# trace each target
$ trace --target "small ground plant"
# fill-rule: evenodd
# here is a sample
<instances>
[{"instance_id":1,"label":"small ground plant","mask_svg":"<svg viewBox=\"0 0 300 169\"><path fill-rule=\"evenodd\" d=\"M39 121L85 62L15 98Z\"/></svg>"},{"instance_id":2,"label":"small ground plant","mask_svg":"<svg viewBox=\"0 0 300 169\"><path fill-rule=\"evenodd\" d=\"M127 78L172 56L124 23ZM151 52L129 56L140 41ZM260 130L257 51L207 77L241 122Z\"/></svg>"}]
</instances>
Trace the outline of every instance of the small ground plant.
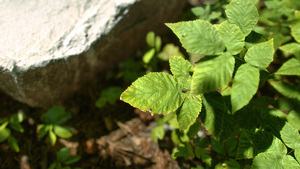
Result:
<instances>
[{"instance_id":1,"label":"small ground plant","mask_svg":"<svg viewBox=\"0 0 300 169\"><path fill-rule=\"evenodd\" d=\"M51 144L51 145L55 145L56 141L57 141L57 137L64 138L70 138L73 134L73 129L64 125L71 117L71 113L67 112L63 107L55 106L50 109L44 114L40 117L43 123L37 126L37 130L38 138L41 139L45 137L46 136L48 136L48 139Z\"/></svg>"},{"instance_id":2,"label":"small ground plant","mask_svg":"<svg viewBox=\"0 0 300 169\"><path fill-rule=\"evenodd\" d=\"M25 116L23 112L19 112L15 114L14 114L7 118L0 119L0 143L7 141L8 145L9 143L10 148L16 152L19 152L20 150L19 145L17 140L14 136L13 132L23 133L24 131L24 129L21 124L24 120Z\"/></svg>"},{"instance_id":3,"label":"small ground plant","mask_svg":"<svg viewBox=\"0 0 300 169\"><path fill-rule=\"evenodd\" d=\"M198 55L199 59L195 63L187 60L181 56L174 56L169 59L170 70L171 74L164 72L151 72L133 82L121 95L122 100L143 111L163 115L163 123L168 122L172 128L171 138L176 146L173 150L173 157L196 161L192 166L199 168L248 168L259 169L274 168L279 169L300 168L300 136L299 132L300 126L300 60L299 56L300 28L300 17L299 12L300 2L295 0L283 0L265 1L263 7L255 0L231 0L229 4L225 6L224 19L219 19L218 23L212 24L211 19L202 19L166 24L177 35L184 49L191 55ZM164 134L162 128L156 128L156 135L160 140Z\"/></svg>"}]
</instances>

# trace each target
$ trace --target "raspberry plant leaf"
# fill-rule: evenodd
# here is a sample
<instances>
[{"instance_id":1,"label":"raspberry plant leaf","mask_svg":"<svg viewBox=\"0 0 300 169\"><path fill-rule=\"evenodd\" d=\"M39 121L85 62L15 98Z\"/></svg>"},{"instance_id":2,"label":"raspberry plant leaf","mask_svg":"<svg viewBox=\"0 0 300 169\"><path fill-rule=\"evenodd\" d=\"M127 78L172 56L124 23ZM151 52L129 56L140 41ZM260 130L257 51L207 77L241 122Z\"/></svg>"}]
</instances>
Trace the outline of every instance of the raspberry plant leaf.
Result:
<instances>
[{"instance_id":1,"label":"raspberry plant leaf","mask_svg":"<svg viewBox=\"0 0 300 169\"><path fill-rule=\"evenodd\" d=\"M284 169L300 169L300 165L296 160L295 158L290 155L285 155L283 158L282 162L283 164Z\"/></svg>"},{"instance_id":2,"label":"raspberry plant leaf","mask_svg":"<svg viewBox=\"0 0 300 169\"><path fill-rule=\"evenodd\" d=\"M268 168L277 169L300 169L300 165L299 164L293 157L289 155L285 155L282 157L274 153L260 153L254 158L252 166L252 169L264 169Z\"/></svg>"},{"instance_id":3,"label":"raspberry plant leaf","mask_svg":"<svg viewBox=\"0 0 300 169\"><path fill-rule=\"evenodd\" d=\"M290 59L284 63L276 73L276 74L281 75L293 75L300 76L300 60L293 58Z\"/></svg>"},{"instance_id":4,"label":"raspberry plant leaf","mask_svg":"<svg viewBox=\"0 0 300 169\"><path fill-rule=\"evenodd\" d=\"M295 157L300 164L300 148L297 149L295 149L295 153L294 151Z\"/></svg>"},{"instance_id":5,"label":"raspberry plant leaf","mask_svg":"<svg viewBox=\"0 0 300 169\"><path fill-rule=\"evenodd\" d=\"M181 22L177 23L170 23L166 25L176 34L183 46L187 51L188 52L193 54L210 55L214 55L222 53L225 48L224 44L222 40L217 31L213 25L207 21L198 19L200 20L198 20Z\"/></svg>"},{"instance_id":6,"label":"raspberry plant leaf","mask_svg":"<svg viewBox=\"0 0 300 169\"><path fill-rule=\"evenodd\" d=\"M231 96L232 112L235 112L239 110L249 103L252 98L257 91L259 84L259 69L251 66L252 65L246 64L242 64L238 69L236 73L234 78L232 87Z\"/></svg>"},{"instance_id":7,"label":"raspberry plant leaf","mask_svg":"<svg viewBox=\"0 0 300 169\"><path fill-rule=\"evenodd\" d=\"M256 25L258 21L259 15L258 16L258 11L255 5L255 1L251 0L231 0L230 4L226 6L226 8L225 12L229 22L234 24L238 25L246 37L250 32L251 32Z\"/></svg>"},{"instance_id":8,"label":"raspberry plant leaf","mask_svg":"<svg viewBox=\"0 0 300 169\"><path fill-rule=\"evenodd\" d=\"M201 96L196 96L190 95L185 98L184 102L177 115L177 119L179 126L180 129L183 130L188 130L193 123L195 123L196 120L201 110L202 104Z\"/></svg>"},{"instance_id":9,"label":"raspberry plant leaf","mask_svg":"<svg viewBox=\"0 0 300 169\"><path fill-rule=\"evenodd\" d=\"M264 69L268 67L268 66L273 60L274 50L273 43L273 39L270 40L265 42L262 42L254 45L249 48L245 56L245 61L251 65L257 67Z\"/></svg>"},{"instance_id":10,"label":"raspberry plant leaf","mask_svg":"<svg viewBox=\"0 0 300 169\"><path fill-rule=\"evenodd\" d=\"M181 87L185 88L186 89L190 89L191 77L190 72L192 72L192 64L188 61L183 58L184 57L178 56L174 56L170 58L169 62L170 66L170 70L175 78L177 80Z\"/></svg>"},{"instance_id":11,"label":"raspberry plant leaf","mask_svg":"<svg viewBox=\"0 0 300 169\"><path fill-rule=\"evenodd\" d=\"M192 77L192 82L191 87L192 93L199 94L206 92L213 91L217 89L221 88L225 86L230 82L234 68L235 60L230 54L224 53L224 54L213 59L206 61L198 63L194 68L194 73Z\"/></svg>"},{"instance_id":12,"label":"raspberry plant leaf","mask_svg":"<svg viewBox=\"0 0 300 169\"><path fill-rule=\"evenodd\" d=\"M225 21L220 24L216 26L217 31L218 31L220 36L225 44L227 51L233 55L240 53L243 48L245 44L244 39L245 41L245 37L243 33L237 25L229 23L228 21Z\"/></svg>"},{"instance_id":13,"label":"raspberry plant leaf","mask_svg":"<svg viewBox=\"0 0 300 169\"><path fill-rule=\"evenodd\" d=\"M162 73L149 73L133 82L131 86L126 89L121 95L121 100L143 111L149 111L155 114L165 114L176 111L181 105L184 99L179 85L176 81L174 77L167 73L160 72Z\"/></svg>"},{"instance_id":14,"label":"raspberry plant leaf","mask_svg":"<svg viewBox=\"0 0 300 169\"><path fill-rule=\"evenodd\" d=\"M291 26L291 33L295 40L300 43L300 23L297 23Z\"/></svg>"},{"instance_id":15,"label":"raspberry plant leaf","mask_svg":"<svg viewBox=\"0 0 300 169\"><path fill-rule=\"evenodd\" d=\"M295 99L299 101L300 101L300 87L298 86L292 85L285 82L273 80L271 80L267 81L271 84L271 86L275 88L279 93L288 98Z\"/></svg>"},{"instance_id":16,"label":"raspberry plant leaf","mask_svg":"<svg viewBox=\"0 0 300 169\"><path fill-rule=\"evenodd\" d=\"M284 143L289 147L293 149L299 149L300 147L300 135L298 131L298 130L288 123L286 123L283 127L280 132L281 137Z\"/></svg>"},{"instance_id":17,"label":"raspberry plant leaf","mask_svg":"<svg viewBox=\"0 0 300 169\"><path fill-rule=\"evenodd\" d=\"M279 49L283 52L286 57L290 55L294 54L294 55L299 57L300 55L300 44L298 43L289 43L287 44L286 44L280 47Z\"/></svg>"},{"instance_id":18,"label":"raspberry plant leaf","mask_svg":"<svg viewBox=\"0 0 300 169\"><path fill-rule=\"evenodd\" d=\"M293 110L289 112L287 116L287 120L289 124L290 124L295 128L299 130L300 130L300 117L299 113L294 110Z\"/></svg>"}]
</instances>

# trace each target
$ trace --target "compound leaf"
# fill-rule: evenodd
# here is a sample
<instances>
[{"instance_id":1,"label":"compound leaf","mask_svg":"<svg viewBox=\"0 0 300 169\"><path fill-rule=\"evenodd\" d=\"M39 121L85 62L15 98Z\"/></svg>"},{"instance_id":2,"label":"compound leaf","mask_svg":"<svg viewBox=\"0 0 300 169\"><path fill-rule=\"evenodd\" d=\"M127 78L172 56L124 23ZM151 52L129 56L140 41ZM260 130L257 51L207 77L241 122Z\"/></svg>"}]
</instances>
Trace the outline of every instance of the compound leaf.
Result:
<instances>
[{"instance_id":1,"label":"compound leaf","mask_svg":"<svg viewBox=\"0 0 300 169\"><path fill-rule=\"evenodd\" d=\"M243 32L246 37L249 33L250 33L257 23L259 18L258 11L255 5L255 3L254 1L244 0L231 0L230 4L226 6L226 8L225 12L227 16L229 22L234 24L238 25Z\"/></svg>"},{"instance_id":2,"label":"compound leaf","mask_svg":"<svg viewBox=\"0 0 300 169\"><path fill-rule=\"evenodd\" d=\"M167 114L168 113L173 112L178 109L181 105L183 101L183 96L180 88L178 84L175 80L174 77L167 73L162 72L160 73L149 73L133 82L131 86L126 89L121 95L121 100L143 111L150 111L153 113L163 113Z\"/></svg>"},{"instance_id":3,"label":"compound leaf","mask_svg":"<svg viewBox=\"0 0 300 169\"><path fill-rule=\"evenodd\" d=\"M212 91L223 87L228 84L231 79L234 68L235 61L233 57L231 55L227 54L222 55L215 58L207 61L201 62L196 65L194 69L194 73L192 77L192 85L191 83L192 92L197 94Z\"/></svg>"},{"instance_id":4,"label":"compound leaf","mask_svg":"<svg viewBox=\"0 0 300 169\"><path fill-rule=\"evenodd\" d=\"M195 122L201 110L202 104L201 96L196 96L190 95L186 97L184 102L178 114L177 113L177 118L179 126L180 129L184 130L188 130L191 125Z\"/></svg>"},{"instance_id":5,"label":"compound leaf","mask_svg":"<svg viewBox=\"0 0 300 169\"><path fill-rule=\"evenodd\" d=\"M247 52L245 56L245 61L251 65L254 66L265 69L273 60L274 50L273 43L273 39L270 40L265 42L264 42L256 44L250 47Z\"/></svg>"},{"instance_id":6,"label":"compound leaf","mask_svg":"<svg viewBox=\"0 0 300 169\"><path fill-rule=\"evenodd\" d=\"M177 35L177 36L185 49L190 53L194 54L211 55L220 54L224 49L225 48L223 42L215 28L212 24L207 21L202 20L198 20L181 22L175 23L170 23L166 25Z\"/></svg>"},{"instance_id":7,"label":"compound leaf","mask_svg":"<svg viewBox=\"0 0 300 169\"><path fill-rule=\"evenodd\" d=\"M232 112L236 112L237 111L249 103L252 98L256 92L258 88L259 84L259 69L251 66L252 65L247 64L243 64L243 65L239 67L235 75L233 82L232 90L231 94Z\"/></svg>"},{"instance_id":8,"label":"compound leaf","mask_svg":"<svg viewBox=\"0 0 300 169\"><path fill-rule=\"evenodd\" d=\"M216 26L217 31L219 32L220 36L225 44L226 47L228 52L234 55L238 54L243 48L245 44L244 42L245 38L244 34L243 33L239 27L237 25L229 23L228 21L225 21L220 24Z\"/></svg>"},{"instance_id":9,"label":"compound leaf","mask_svg":"<svg viewBox=\"0 0 300 169\"><path fill-rule=\"evenodd\" d=\"M281 75L293 75L300 76L300 61L298 59L292 58L290 59L283 64L276 73L276 74Z\"/></svg>"}]
</instances>

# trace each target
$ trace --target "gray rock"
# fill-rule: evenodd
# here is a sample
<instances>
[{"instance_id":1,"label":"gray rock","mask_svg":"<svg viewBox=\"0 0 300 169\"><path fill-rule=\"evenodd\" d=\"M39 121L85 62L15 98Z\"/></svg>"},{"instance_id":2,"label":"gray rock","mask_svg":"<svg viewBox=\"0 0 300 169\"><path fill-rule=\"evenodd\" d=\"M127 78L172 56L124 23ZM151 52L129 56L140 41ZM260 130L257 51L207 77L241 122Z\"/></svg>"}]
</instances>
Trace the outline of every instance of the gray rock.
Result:
<instances>
[{"instance_id":1,"label":"gray rock","mask_svg":"<svg viewBox=\"0 0 300 169\"><path fill-rule=\"evenodd\" d=\"M163 27L162 23L175 19L180 13L186 1L184 0L61 0L57 1L49 0L0 0L0 88L5 92L14 98L31 106L45 107L60 102L80 87L83 81L90 80L95 77L96 73L103 70L109 65L132 54L139 47L145 43L143 43L146 32L151 30L160 31Z\"/></svg>"}]
</instances>

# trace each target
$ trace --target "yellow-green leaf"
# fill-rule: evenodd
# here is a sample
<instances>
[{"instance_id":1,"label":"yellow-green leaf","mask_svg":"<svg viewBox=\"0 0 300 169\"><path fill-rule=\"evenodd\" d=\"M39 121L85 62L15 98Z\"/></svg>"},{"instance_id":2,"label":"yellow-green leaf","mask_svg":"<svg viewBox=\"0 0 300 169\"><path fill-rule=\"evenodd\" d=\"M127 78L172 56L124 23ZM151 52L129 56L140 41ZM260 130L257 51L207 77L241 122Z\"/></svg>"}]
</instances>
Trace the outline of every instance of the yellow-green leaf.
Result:
<instances>
[{"instance_id":1,"label":"yellow-green leaf","mask_svg":"<svg viewBox=\"0 0 300 169\"><path fill-rule=\"evenodd\" d=\"M153 113L163 113L165 114L176 111L181 105L183 101L183 96L179 84L175 81L174 77L167 73L162 72L160 73L149 73L133 82L131 86L126 89L121 95L121 100L143 111L149 111Z\"/></svg>"},{"instance_id":2,"label":"yellow-green leaf","mask_svg":"<svg viewBox=\"0 0 300 169\"><path fill-rule=\"evenodd\" d=\"M270 40L265 42L264 42L256 44L250 47L247 52L245 56L245 61L251 65L256 67L263 68L261 69L267 68L269 64L273 61L274 50L273 43L273 39Z\"/></svg>"},{"instance_id":3,"label":"yellow-green leaf","mask_svg":"<svg viewBox=\"0 0 300 169\"><path fill-rule=\"evenodd\" d=\"M258 88L259 84L259 69L251 66L252 65L247 64L243 64L243 65L239 67L235 75L231 92L231 97L232 111L235 112L239 110L243 107L248 104L256 92Z\"/></svg>"},{"instance_id":4,"label":"yellow-green leaf","mask_svg":"<svg viewBox=\"0 0 300 169\"><path fill-rule=\"evenodd\" d=\"M228 54L224 54L215 58L207 61L201 62L196 65L194 69L194 73L192 77L192 82L191 86L192 90L193 93L198 94L215 90L221 88L225 86L230 82L234 68L235 61L233 57Z\"/></svg>"},{"instance_id":5,"label":"yellow-green leaf","mask_svg":"<svg viewBox=\"0 0 300 169\"><path fill-rule=\"evenodd\" d=\"M259 18L258 11L255 5L255 3L254 1L246 0L231 0L230 4L226 6L226 10L225 11L229 22L235 24L240 27L246 37L250 32L251 32L257 23Z\"/></svg>"},{"instance_id":6,"label":"yellow-green leaf","mask_svg":"<svg viewBox=\"0 0 300 169\"><path fill-rule=\"evenodd\" d=\"M219 32L220 36L225 44L227 51L233 55L235 55L239 53L243 48L245 44L244 42L245 38L244 34L243 33L239 27L237 25L229 23L228 21L225 21L220 24L216 26L217 31Z\"/></svg>"},{"instance_id":7,"label":"yellow-green leaf","mask_svg":"<svg viewBox=\"0 0 300 169\"><path fill-rule=\"evenodd\" d=\"M177 119L179 126L181 130L188 130L191 125L196 121L199 114L201 110L202 104L201 96L196 96L190 95L186 97L184 102L178 114L177 115Z\"/></svg>"},{"instance_id":8,"label":"yellow-green leaf","mask_svg":"<svg viewBox=\"0 0 300 169\"><path fill-rule=\"evenodd\" d=\"M225 47L223 42L215 28L212 24L207 21L201 20L196 20L192 21L188 21L175 23L170 23L166 25L176 34L183 46L188 52L193 54L212 55L218 54L222 53Z\"/></svg>"},{"instance_id":9,"label":"yellow-green leaf","mask_svg":"<svg viewBox=\"0 0 300 169\"><path fill-rule=\"evenodd\" d=\"M298 59L292 58L290 59L283 64L276 73L276 74L281 75L293 75L300 76L300 61Z\"/></svg>"}]
</instances>

